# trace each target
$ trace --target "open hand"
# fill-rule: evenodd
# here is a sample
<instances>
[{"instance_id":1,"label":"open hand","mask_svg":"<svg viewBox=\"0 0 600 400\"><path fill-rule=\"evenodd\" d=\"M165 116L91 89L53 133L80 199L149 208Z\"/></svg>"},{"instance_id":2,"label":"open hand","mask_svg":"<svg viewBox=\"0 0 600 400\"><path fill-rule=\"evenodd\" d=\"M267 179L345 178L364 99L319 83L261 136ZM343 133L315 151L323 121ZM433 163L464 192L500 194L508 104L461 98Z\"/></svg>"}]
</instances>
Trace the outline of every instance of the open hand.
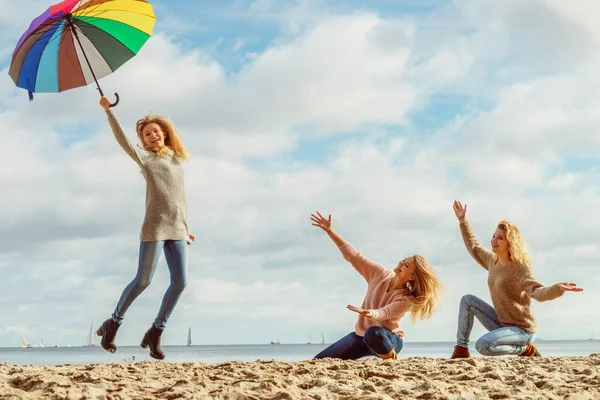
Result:
<instances>
[{"instance_id":1,"label":"open hand","mask_svg":"<svg viewBox=\"0 0 600 400\"><path fill-rule=\"evenodd\" d=\"M356 312L363 315L368 318L372 318L373 316L371 312L371 311L356 307L351 305L347 305L347 309L352 310L350 311Z\"/></svg>"},{"instance_id":2,"label":"open hand","mask_svg":"<svg viewBox=\"0 0 600 400\"><path fill-rule=\"evenodd\" d=\"M568 291L579 292L583 291L583 288L579 288L575 283L570 283L562 282L564 283L559 283L559 287L564 291Z\"/></svg>"},{"instance_id":3,"label":"open hand","mask_svg":"<svg viewBox=\"0 0 600 400\"><path fill-rule=\"evenodd\" d=\"M107 97L103 96L102 96L100 100L100 104L105 111L108 111L110 108L111 103L109 99Z\"/></svg>"},{"instance_id":4,"label":"open hand","mask_svg":"<svg viewBox=\"0 0 600 400\"><path fill-rule=\"evenodd\" d=\"M460 201L455 200L453 206L454 211L456 216L459 221L461 221L466 217L467 205L465 203L464 208Z\"/></svg>"},{"instance_id":5,"label":"open hand","mask_svg":"<svg viewBox=\"0 0 600 400\"><path fill-rule=\"evenodd\" d=\"M311 220L313 221L312 225L320 227L322 229L327 232L331 229L332 222L331 218L331 214L329 214L328 218L323 217L317 210L316 214L311 214Z\"/></svg>"},{"instance_id":6,"label":"open hand","mask_svg":"<svg viewBox=\"0 0 600 400\"><path fill-rule=\"evenodd\" d=\"M188 239L186 240L188 245L192 244L195 240L195 236L191 234L188 234Z\"/></svg>"}]
</instances>

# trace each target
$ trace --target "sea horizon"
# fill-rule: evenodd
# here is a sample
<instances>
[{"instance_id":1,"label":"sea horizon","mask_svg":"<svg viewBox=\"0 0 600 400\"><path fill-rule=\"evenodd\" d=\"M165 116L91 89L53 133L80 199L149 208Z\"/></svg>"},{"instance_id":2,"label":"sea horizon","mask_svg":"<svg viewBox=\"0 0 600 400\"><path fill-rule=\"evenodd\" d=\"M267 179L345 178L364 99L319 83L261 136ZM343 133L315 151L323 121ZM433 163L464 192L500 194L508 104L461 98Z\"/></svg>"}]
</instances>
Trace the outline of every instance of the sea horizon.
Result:
<instances>
[{"instance_id":1,"label":"sea horizon","mask_svg":"<svg viewBox=\"0 0 600 400\"><path fill-rule=\"evenodd\" d=\"M260 343L230 343L208 344L193 344L189 345L185 344L161 344L162 347L188 347L211 346L282 346L286 345L301 346L312 346L329 345L336 342L317 342L313 343L291 342L279 342L277 343L262 342ZM101 347L99 344L93 343L92 344L72 345L46 345L32 344L28 347L20 346L0 346L0 350L5 349L13 349L18 348L29 349L36 348L40 349L55 348L60 348ZM600 339L595 339L591 338L585 339L553 339L535 338L534 343L546 342L550 343L555 342L600 342ZM447 341L404 341L405 346L408 343L417 345L420 344L455 344L455 341ZM135 347L139 345L135 343L128 344L121 344L120 347Z\"/></svg>"},{"instance_id":2,"label":"sea horizon","mask_svg":"<svg viewBox=\"0 0 600 400\"><path fill-rule=\"evenodd\" d=\"M310 360L331 343L317 343L307 344L281 343L282 344L220 344L164 345L163 347L167 355L165 361L178 363L199 362L210 364L239 361L251 362L260 360L290 362ZM119 345L117 353L109 353L96 345L90 346L84 345L67 347L34 347L30 348L12 347L0 347L0 362L19 365L68 365L105 363L114 364L126 364L144 361L152 361L147 349L143 349L138 345ZM595 353L600 353L600 340L543 340L535 341L542 355L554 357L571 356L588 356ZM455 342L445 341L443 342L406 342L398 355L401 358L415 357L450 358ZM473 340L470 345L472 357L482 357L475 349Z\"/></svg>"}]
</instances>

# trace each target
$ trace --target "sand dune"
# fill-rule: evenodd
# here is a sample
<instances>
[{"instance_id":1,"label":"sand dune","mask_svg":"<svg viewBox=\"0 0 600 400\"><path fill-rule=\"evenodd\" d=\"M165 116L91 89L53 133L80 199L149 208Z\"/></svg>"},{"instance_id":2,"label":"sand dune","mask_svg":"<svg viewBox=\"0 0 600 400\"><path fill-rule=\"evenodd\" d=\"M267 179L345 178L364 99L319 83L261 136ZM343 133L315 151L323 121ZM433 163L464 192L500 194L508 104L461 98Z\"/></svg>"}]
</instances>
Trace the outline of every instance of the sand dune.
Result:
<instances>
[{"instance_id":1,"label":"sand dune","mask_svg":"<svg viewBox=\"0 0 600 400\"><path fill-rule=\"evenodd\" d=\"M99 364L72 366L68 365L53 367L0 364L0 399L226 399L230 400L259 399L478 399L600 399L600 354L593 354L588 357L494 358L475 358L464 360L454 360L416 357L395 361L374 359L362 361L325 360L296 362L263 361L249 362L229 362L220 364L152 362L148 361L134 364Z\"/></svg>"}]
</instances>

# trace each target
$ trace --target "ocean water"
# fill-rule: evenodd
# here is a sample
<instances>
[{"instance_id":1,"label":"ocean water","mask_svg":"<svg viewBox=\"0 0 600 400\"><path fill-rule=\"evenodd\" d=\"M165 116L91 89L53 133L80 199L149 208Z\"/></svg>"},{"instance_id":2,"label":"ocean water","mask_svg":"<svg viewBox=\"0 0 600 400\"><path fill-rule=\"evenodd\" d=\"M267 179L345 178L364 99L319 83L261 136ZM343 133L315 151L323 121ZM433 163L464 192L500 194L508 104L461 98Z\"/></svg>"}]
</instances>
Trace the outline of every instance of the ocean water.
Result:
<instances>
[{"instance_id":1,"label":"ocean water","mask_svg":"<svg viewBox=\"0 0 600 400\"><path fill-rule=\"evenodd\" d=\"M325 348L329 344L280 344L278 345L216 345L168 346L163 347L168 357L164 361L175 362L202 362L211 364L237 360L242 361L270 360L287 361L295 361L308 360ZM0 363L24 365L26 364L41 365L108 363L127 363L151 360L147 351L138 346L120 346L115 354L105 352L101 347L78 347L12 348L0 348ZM582 340L578 341L536 341L536 345L544 356L588 356L592 353L600 353L600 340ZM403 358L419 356L447 358L452 354L454 342L405 342L399 357ZM475 349L471 349L471 355L479 356Z\"/></svg>"}]
</instances>

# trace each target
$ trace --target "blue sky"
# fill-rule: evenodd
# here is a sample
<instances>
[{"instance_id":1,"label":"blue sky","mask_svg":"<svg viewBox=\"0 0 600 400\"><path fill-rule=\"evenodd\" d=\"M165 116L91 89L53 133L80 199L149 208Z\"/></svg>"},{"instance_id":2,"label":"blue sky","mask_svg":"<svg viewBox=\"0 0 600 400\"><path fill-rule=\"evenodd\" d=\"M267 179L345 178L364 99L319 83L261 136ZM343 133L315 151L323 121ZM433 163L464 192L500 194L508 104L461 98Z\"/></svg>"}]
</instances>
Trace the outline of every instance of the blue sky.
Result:
<instances>
[{"instance_id":1,"label":"blue sky","mask_svg":"<svg viewBox=\"0 0 600 400\"><path fill-rule=\"evenodd\" d=\"M407 317L403 322L407 341L453 341L460 297L468 292L489 300L485 273L465 252L451 207L455 197L469 204L469 215L480 241L487 244L496 222L506 217L521 227L530 249L535 276L545 284L574 280L586 291L533 305L543 339L580 339L600 330L592 304L599 302L596 231L600 224L597 159L600 98L600 61L595 52L600 38L595 1L579 0L573 8L558 0L486 1L267 1L153 1L158 19L153 36L134 59L100 82L106 93L119 92L123 100L115 111L134 140L133 123L149 110L171 116L193 157L186 169L190 227L199 240L190 248L189 284L164 334L165 344L184 344L190 325L197 344L304 342L308 334L332 341L351 331L356 318L344 306L361 303L366 286L325 235L310 225L309 214L316 210L333 214L335 229L370 258L390 268L407 255L419 252L432 262L445 286L443 302L433 319L412 325ZM11 51L30 20L50 5L41 0L28 0L21 4L0 0L0 87L5 94L0 102L4 154L0 170L0 219L0 316L0 346L18 346L22 334L30 341L79 345L85 340L91 321L97 325L110 315L123 288L134 276L137 264L138 236L144 212L144 182L136 167L114 141L92 85L59 94L39 94L29 103L26 92L15 87L8 74ZM154 318L169 278L163 259L152 284L131 307L117 342L135 345ZM478 325L473 337L484 332Z\"/></svg>"}]
</instances>

